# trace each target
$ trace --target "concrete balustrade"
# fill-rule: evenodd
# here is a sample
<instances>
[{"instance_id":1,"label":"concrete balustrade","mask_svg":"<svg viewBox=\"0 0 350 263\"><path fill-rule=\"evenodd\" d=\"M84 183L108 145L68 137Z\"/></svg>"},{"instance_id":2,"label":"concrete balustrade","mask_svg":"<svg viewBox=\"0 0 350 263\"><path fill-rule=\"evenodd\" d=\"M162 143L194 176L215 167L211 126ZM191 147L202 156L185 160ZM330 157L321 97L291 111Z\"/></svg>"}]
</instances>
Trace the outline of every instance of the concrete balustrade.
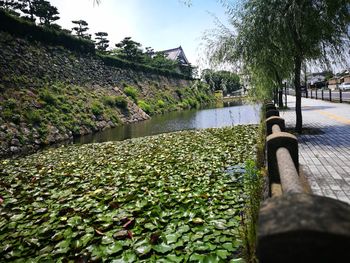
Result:
<instances>
[{"instance_id":1,"label":"concrete balustrade","mask_svg":"<svg viewBox=\"0 0 350 263\"><path fill-rule=\"evenodd\" d=\"M266 111L266 119L267 119L273 116L279 116L279 111L276 109L270 109Z\"/></svg>"},{"instance_id":2,"label":"concrete balustrade","mask_svg":"<svg viewBox=\"0 0 350 263\"><path fill-rule=\"evenodd\" d=\"M285 165L293 165L298 170L299 166L298 153L298 145L297 138L293 135L289 133L283 132L277 132L269 135L266 139L267 163L268 170L269 174L269 178L271 183L281 183L277 160L277 150L280 148L284 148L288 150L291 157L293 161L291 164L285 162Z\"/></svg>"},{"instance_id":3,"label":"concrete balustrade","mask_svg":"<svg viewBox=\"0 0 350 263\"><path fill-rule=\"evenodd\" d=\"M280 130L281 131L285 131L285 120L282 118L278 116L272 116L268 118L267 118L265 122L266 124L266 131L267 135L273 134L271 133L273 132L272 127L275 125L277 125Z\"/></svg>"},{"instance_id":4,"label":"concrete balustrade","mask_svg":"<svg viewBox=\"0 0 350 263\"><path fill-rule=\"evenodd\" d=\"M276 111L270 106L266 108L266 155L269 179L270 197L262 203L259 214L257 245L257 256L260 263L268 263L281 262L285 263L306 262L350 262L350 205L335 199L313 195L307 192L300 175L297 138L292 134L285 132L285 122ZM272 188L278 184L281 190L279 194L273 194Z\"/></svg>"}]
</instances>

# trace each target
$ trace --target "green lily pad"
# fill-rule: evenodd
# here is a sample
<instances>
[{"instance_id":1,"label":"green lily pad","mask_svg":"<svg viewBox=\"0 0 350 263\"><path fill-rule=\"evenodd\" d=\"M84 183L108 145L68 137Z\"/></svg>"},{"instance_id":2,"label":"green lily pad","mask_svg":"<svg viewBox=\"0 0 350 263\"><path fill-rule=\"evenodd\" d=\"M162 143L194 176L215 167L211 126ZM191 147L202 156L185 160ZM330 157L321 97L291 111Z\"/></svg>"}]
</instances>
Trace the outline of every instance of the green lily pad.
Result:
<instances>
[{"instance_id":1,"label":"green lily pad","mask_svg":"<svg viewBox=\"0 0 350 263\"><path fill-rule=\"evenodd\" d=\"M123 250L123 246L119 243L117 242L115 242L107 246L104 252L108 255L112 255L118 253L118 252Z\"/></svg>"},{"instance_id":2,"label":"green lily pad","mask_svg":"<svg viewBox=\"0 0 350 263\"><path fill-rule=\"evenodd\" d=\"M143 244L141 245L137 247L136 247L135 251L138 256L143 256L147 254L151 251L152 247L150 244Z\"/></svg>"},{"instance_id":3,"label":"green lily pad","mask_svg":"<svg viewBox=\"0 0 350 263\"><path fill-rule=\"evenodd\" d=\"M173 234L169 234L165 236L166 240L167 240L167 244L171 244L176 242L178 240L179 236L179 234L175 234L177 233Z\"/></svg>"},{"instance_id":4,"label":"green lily pad","mask_svg":"<svg viewBox=\"0 0 350 263\"><path fill-rule=\"evenodd\" d=\"M1 191L0 232L0 250L8 263L23 258L46 262L70 258L74 255L89 254L91 261L133 262L138 260L146 262L227 262L232 254L240 256L244 244L240 239L241 218L240 213L244 211L250 196L251 189L258 186L258 177L242 164L246 159L255 159L258 130L255 126L239 126L233 127L195 131L185 131L123 141L59 147L24 157L1 160L0 170L1 184L6 186L6 191ZM245 167L246 173L236 172L235 166ZM89 104L89 99L83 103Z\"/></svg>"},{"instance_id":5,"label":"green lily pad","mask_svg":"<svg viewBox=\"0 0 350 263\"><path fill-rule=\"evenodd\" d=\"M164 254L172 250L173 248L172 246L162 243L163 244L155 245L153 246L153 250L157 251L156 252Z\"/></svg>"}]
</instances>

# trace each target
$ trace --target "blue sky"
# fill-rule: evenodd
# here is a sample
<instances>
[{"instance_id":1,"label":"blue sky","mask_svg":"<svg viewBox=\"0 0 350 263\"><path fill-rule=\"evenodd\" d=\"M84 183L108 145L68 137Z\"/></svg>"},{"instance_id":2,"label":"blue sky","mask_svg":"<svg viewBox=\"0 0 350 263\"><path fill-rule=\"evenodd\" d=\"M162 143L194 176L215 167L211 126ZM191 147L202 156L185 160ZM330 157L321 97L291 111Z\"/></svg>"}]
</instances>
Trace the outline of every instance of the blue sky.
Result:
<instances>
[{"instance_id":1,"label":"blue sky","mask_svg":"<svg viewBox=\"0 0 350 263\"><path fill-rule=\"evenodd\" d=\"M50 0L51 4L57 7L60 13L61 19L56 22L65 28L70 29L73 27L72 20L84 19L89 23L90 33L101 31L107 32L112 46L120 41L125 37L130 36L136 41L141 43L144 48L150 46L156 50L162 50L182 46L186 55L192 64L198 65L198 57L204 56L199 47L202 42L203 35L206 30L215 29L215 20L213 15L217 16L224 24L227 20L224 9L218 0L192 0L192 5L189 7L180 0L103 0L99 6L93 6L93 0Z\"/></svg>"}]
</instances>

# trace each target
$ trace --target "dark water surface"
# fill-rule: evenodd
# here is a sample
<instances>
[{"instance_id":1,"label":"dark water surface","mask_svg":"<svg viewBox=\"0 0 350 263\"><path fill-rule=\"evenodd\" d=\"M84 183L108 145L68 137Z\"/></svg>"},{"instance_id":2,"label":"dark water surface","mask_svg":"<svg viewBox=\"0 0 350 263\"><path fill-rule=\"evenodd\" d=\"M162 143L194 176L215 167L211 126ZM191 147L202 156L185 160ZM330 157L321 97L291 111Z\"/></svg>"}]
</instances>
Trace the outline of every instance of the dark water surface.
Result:
<instances>
[{"instance_id":1,"label":"dark water surface","mask_svg":"<svg viewBox=\"0 0 350 263\"><path fill-rule=\"evenodd\" d=\"M132 124L125 125L103 131L97 133L76 138L73 143L81 144L97 142L115 141L158 134L183 130L188 130L210 128L216 128L242 124L258 124L260 121L260 106L255 104L245 104L236 101L234 102L226 103L219 108L200 109L183 111L167 113L163 115L153 116L152 119Z\"/></svg>"}]
</instances>

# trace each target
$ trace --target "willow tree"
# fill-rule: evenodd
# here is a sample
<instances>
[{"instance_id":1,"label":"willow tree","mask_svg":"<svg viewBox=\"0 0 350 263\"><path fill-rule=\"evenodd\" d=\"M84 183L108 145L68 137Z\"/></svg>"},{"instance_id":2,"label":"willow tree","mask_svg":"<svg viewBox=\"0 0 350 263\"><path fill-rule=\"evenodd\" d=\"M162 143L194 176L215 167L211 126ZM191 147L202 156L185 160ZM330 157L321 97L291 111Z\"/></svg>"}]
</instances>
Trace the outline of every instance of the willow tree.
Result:
<instances>
[{"instance_id":1,"label":"willow tree","mask_svg":"<svg viewBox=\"0 0 350 263\"><path fill-rule=\"evenodd\" d=\"M210 43L211 56L214 61L221 61L242 64L244 69L248 71L255 82L264 81L259 85L268 90L272 88L271 83L279 83L282 79L292 75L296 94L296 131L301 133L302 129L301 94L300 79L302 62L310 61L316 62L321 61L327 64L332 60L342 57L349 44L348 26L350 21L349 9L349 0L263 0L242 0L239 8L228 10L232 17L233 31L225 30L214 42Z\"/></svg>"}]
</instances>

